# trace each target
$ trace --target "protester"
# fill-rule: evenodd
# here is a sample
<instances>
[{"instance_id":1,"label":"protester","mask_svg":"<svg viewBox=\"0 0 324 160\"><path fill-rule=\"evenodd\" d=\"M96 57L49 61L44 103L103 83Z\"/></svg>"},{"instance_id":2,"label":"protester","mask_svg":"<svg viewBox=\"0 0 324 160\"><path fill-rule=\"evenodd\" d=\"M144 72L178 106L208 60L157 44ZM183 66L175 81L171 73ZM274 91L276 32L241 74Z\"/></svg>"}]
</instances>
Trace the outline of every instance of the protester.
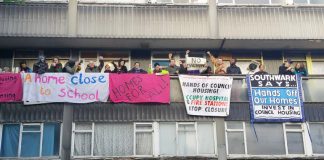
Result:
<instances>
[{"instance_id":1,"label":"protester","mask_svg":"<svg viewBox=\"0 0 324 160\"><path fill-rule=\"evenodd\" d=\"M60 64L59 57L55 57L54 56L53 61L48 72L62 72L63 66L61 62Z\"/></svg>"},{"instance_id":2,"label":"protester","mask_svg":"<svg viewBox=\"0 0 324 160\"><path fill-rule=\"evenodd\" d=\"M222 59L220 58L216 58L212 55L210 51L207 51L207 53L209 56L213 65L215 66L215 74L226 74L225 67L225 66Z\"/></svg>"},{"instance_id":3,"label":"protester","mask_svg":"<svg viewBox=\"0 0 324 160\"><path fill-rule=\"evenodd\" d=\"M259 66L259 71L254 74L257 75L262 75L267 74L269 73L265 71L265 65L261 64Z\"/></svg>"},{"instance_id":4,"label":"protester","mask_svg":"<svg viewBox=\"0 0 324 160\"><path fill-rule=\"evenodd\" d=\"M188 74L188 69L187 65L185 61L180 61L179 74Z\"/></svg>"},{"instance_id":5,"label":"protester","mask_svg":"<svg viewBox=\"0 0 324 160\"><path fill-rule=\"evenodd\" d=\"M294 63L290 60L292 59L287 59L279 68L279 74L289 75L293 75L294 73L294 68L290 66L292 65L290 64Z\"/></svg>"},{"instance_id":6,"label":"protester","mask_svg":"<svg viewBox=\"0 0 324 160\"><path fill-rule=\"evenodd\" d=\"M150 74L161 74L162 75L169 74L167 70L162 69L159 63L155 63L154 65L154 69L152 71L152 66L150 63L149 67L148 72Z\"/></svg>"},{"instance_id":7,"label":"protester","mask_svg":"<svg viewBox=\"0 0 324 160\"><path fill-rule=\"evenodd\" d=\"M109 64L106 64L105 67L104 73L112 73L113 71L111 69Z\"/></svg>"},{"instance_id":8,"label":"protester","mask_svg":"<svg viewBox=\"0 0 324 160\"><path fill-rule=\"evenodd\" d=\"M9 67L4 67L3 69L3 73L10 73L11 72Z\"/></svg>"},{"instance_id":9,"label":"protester","mask_svg":"<svg viewBox=\"0 0 324 160\"><path fill-rule=\"evenodd\" d=\"M297 63L295 66L294 73L297 74L301 75L302 76L308 76L308 74L307 70L304 65L303 63Z\"/></svg>"},{"instance_id":10,"label":"protester","mask_svg":"<svg viewBox=\"0 0 324 160\"><path fill-rule=\"evenodd\" d=\"M118 62L118 65L115 64L115 61L114 61L111 63L115 66L114 67L113 73L127 73L128 71L126 66L125 65L125 60L120 59Z\"/></svg>"},{"instance_id":11,"label":"protester","mask_svg":"<svg viewBox=\"0 0 324 160\"><path fill-rule=\"evenodd\" d=\"M48 64L47 64L44 56L40 56L39 55L38 60L33 66L33 72L39 74L43 74L47 72L48 70Z\"/></svg>"},{"instance_id":12,"label":"protester","mask_svg":"<svg viewBox=\"0 0 324 160\"><path fill-rule=\"evenodd\" d=\"M99 64L100 62L99 66L96 66L94 62L95 61L90 61L88 65L87 66L87 67L85 71L87 73L100 73L104 65L103 57L101 55L99 58Z\"/></svg>"},{"instance_id":13,"label":"protester","mask_svg":"<svg viewBox=\"0 0 324 160\"><path fill-rule=\"evenodd\" d=\"M166 68L170 75L171 73L171 75L178 74L179 73L179 69L181 69L176 65L175 61L176 60L172 58L172 55L174 54L170 53L168 54L170 63L168 67Z\"/></svg>"},{"instance_id":14,"label":"protester","mask_svg":"<svg viewBox=\"0 0 324 160\"><path fill-rule=\"evenodd\" d=\"M135 62L134 65L134 67L128 72L133 73L148 73L146 71L140 68L140 63L139 62Z\"/></svg>"},{"instance_id":15,"label":"protester","mask_svg":"<svg viewBox=\"0 0 324 160\"><path fill-rule=\"evenodd\" d=\"M81 65L83 61L82 60L79 62L75 62L75 60L71 59L65 64L65 65L63 69L62 68L62 72L67 72L65 73L73 74L79 72L81 70L81 66L79 65Z\"/></svg>"},{"instance_id":16,"label":"protester","mask_svg":"<svg viewBox=\"0 0 324 160\"><path fill-rule=\"evenodd\" d=\"M21 61L23 62L20 62L19 70L21 70L18 72L23 73L31 73L32 71L27 65L25 61Z\"/></svg>"},{"instance_id":17,"label":"protester","mask_svg":"<svg viewBox=\"0 0 324 160\"><path fill-rule=\"evenodd\" d=\"M226 73L229 74L242 74L241 69L237 66L236 65L237 60L235 59L231 59L230 61L230 65L231 66L227 67Z\"/></svg>"}]
</instances>

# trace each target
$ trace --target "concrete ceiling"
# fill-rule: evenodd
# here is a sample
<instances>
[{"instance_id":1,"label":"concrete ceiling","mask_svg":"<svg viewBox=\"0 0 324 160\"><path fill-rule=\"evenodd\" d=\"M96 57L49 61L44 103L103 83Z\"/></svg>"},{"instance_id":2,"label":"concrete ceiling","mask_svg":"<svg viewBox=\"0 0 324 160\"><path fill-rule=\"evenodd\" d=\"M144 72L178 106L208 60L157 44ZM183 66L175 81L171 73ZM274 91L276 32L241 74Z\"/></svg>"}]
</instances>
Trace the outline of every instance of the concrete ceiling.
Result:
<instances>
[{"instance_id":1,"label":"concrete ceiling","mask_svg":"<svg viewBox=\"0 0 324 160\"><path fill-rule=\"evenodd\" d=\"M206 39L116 39L94 38L80 38L58 37L53 38L43 37L0 37L0 48L91 48L114 49L183 49L218 49L222 43L222 39L212 39L214 40ZM324 49L324 40L252 40L244 39L240 40L238 39L234 40L230 39L225 41L223 48L227 50L234 49L260 49L264 50L281 49L290 50L288 49L317 50Z\"/></svg>"}]
</instances>

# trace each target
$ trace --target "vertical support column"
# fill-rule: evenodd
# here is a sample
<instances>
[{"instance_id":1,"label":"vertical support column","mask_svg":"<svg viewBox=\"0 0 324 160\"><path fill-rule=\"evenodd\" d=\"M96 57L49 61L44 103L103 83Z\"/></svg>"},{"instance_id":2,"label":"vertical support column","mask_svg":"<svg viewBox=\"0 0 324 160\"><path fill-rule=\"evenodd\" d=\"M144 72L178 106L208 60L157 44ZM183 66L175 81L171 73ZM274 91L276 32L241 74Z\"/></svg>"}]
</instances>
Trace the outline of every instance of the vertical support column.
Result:
<instances>
[{"instance_id":1,"label":"vertical support column","mask_svg":"<svg viewBox=\"0 0 324 160\"><path fill-rule=\"evenodd\" d=\"M312 59L311 52L308 52L306 55L306 63L308 74L312 74L313 67L311 66L313 66L312 63Z\"/></svg>"},{"instance_id":2,"label":"vertical support column","mask_svg":"<svg viewBox=\"0 0 324 160\"><path fill-rule=\"evenodd\" d=\"M69 160L71 156L71 143L72 131L73 113L73 106L70 104L66 104L65 102L64 106L63 119L63 127L61 134L62 132L62 139L61 156L61 160Z\"/></svg>"},{"instance_id":3,"label":"vertical support column","mask_svg":"<svg viewBox=\"0 0 324 160\"><path fill-rule=\"evenodd\" d=\"M211 39L215 39L219 38L219 30L217 14L217 9L216 0L208 0L208 7L209 23L210 37Z\"/></svg>"},{"instance_id":4,"label":"vertical support column","mask_svg":"<svg viewBox=\"0 0 324 160\"><path fill-rule=\"evenodd\" d=\"M219 160L226 160L227 158L226 148L225 131L225 125L224 118L218 118L216 121L216 127L217 143L218 159Z\"/></svg>"},{"instance_id":5,"label":"vertical support column","mask_svg":"<svg viewBox=\"0 0 324 160\"><path fill-rule=\"evenodd\" d=\"M68 35L69 37L73 37L76 36L77 32L77 8L78 0L69 0L68 7Z\"/></svg>"}]
</instances>

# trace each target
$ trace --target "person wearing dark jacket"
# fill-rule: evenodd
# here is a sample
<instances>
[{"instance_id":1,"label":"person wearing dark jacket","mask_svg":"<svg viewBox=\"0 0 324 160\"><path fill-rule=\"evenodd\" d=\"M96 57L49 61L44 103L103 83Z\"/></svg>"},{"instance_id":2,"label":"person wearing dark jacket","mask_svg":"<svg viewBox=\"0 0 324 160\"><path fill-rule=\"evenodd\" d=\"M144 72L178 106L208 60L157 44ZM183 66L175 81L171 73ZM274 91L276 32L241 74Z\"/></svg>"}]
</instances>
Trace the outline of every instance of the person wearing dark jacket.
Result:
<instances>
[{"instance_id":1,"label":"person wearing dark jacket","mask_svg":"<svg viewBox=\"0 0 324 160\"><path fill-rule=\"evenodd\" d=\"M207 68L200 73L202 74L213 74L212 68L209 66L207 66Z\"/></svg>"},{"instance_id":2,"label":"person wearing dark jacket","mask_svg":"<svg viewBox=\"0 0 324 160\"><path fill-rule=\"evenodd\" d=\"M118 64L117 66L113 60L113 63L112 63L114 66L114 70L111 72L116 73L128 73L127 67L125 65L125 60L120 59L118 62Z\"/></svg>"},{"instance_id":3,"label":"person wearing dark jacket","mask_svg":"<svg viewBox=\"0 0 324 160\"><path fill-rule=\"evenodd\" d=\"M39 74L43 74L47 72L48 68L48 64L47 64L44 56L40 56L39 55L38 60L33 66L33 72Z\"/></svg>"},{"instance_id":4,"label":"person wearing dark jacket","mask_svg":"<svg viewBox=\"0 0 324 160\"><path fill-rule=\"evenodd\" d=\"M307 70L304 65L303 63L298 63L295 65L295 69L294 73L297 74L298 74L302 76L308 76L308 74Z\"/></svg>"},{"instance_id":5,"label":"person wearing dark jacket","mask_svg":"<svg viewBox=\"0 0 324 160\"><path fill-rule=\"evenodd\" d=\"M140 63L139 62L135 62L134 65L134 67L128 72L131 73L144 73L144 74L148 72L140 68Z\"/></svg>"},{"instance_id":6,"label":"person wearing dark jacket","mask_svg":"<svg viewBox=\"0 0 324 160\"><path fill-rule=\"evenodd\" d=\"M75 60L70 59L65 65L63 69L62 68L62 72L65 72L73 75L75 73L79 72L81 70L81 66L79 65L83 62L81 61L80 63L76 62L75 61Z\"/></svg>"},{"instance_id":7,"label":"person wearing dark jacket","mask_svg":"<svg viewBox=\"0 0 324 160\"><path fill-rule=\"evenodd\" d=\"M180 61L179 74L188 74L187 65L185 61Z\"/></svg>"},{"instance_id":8,"label":"person wearing dark jacket","mask_svg":"<svg viewBox=\"0 0 324 160\"><path fill-rule=\"evenodd\" d=\"M20 73L31 73L32 71L31 70L27 65L25 61L21 61L23 62L20 62L20 66L19 70L20 68Z\"/></svg>"},{"instance_id":9,"label":"person wearing dark jacket","mask_svg":"<svg viewBox=\"0 0 324 160\"><path fill-rule=\"evenodd\" d=\"M253 74L258 75L264 75L269 73L265 71L265 66L262 64L260 64L259 67L259 71Z\"/></svg>"},{"instance_id":10,"label":"person wearing dark jacket","mask_svg":"<svg viewBox=\"0 0 324 160\"><path fill-rule=\"evenodd\" d=\"M104 65L103 57L101 55L99 58L99 64L100 62L99 66L96 66L94 62L92 61L91 60L87 66L86 70L84 71L87 73L100 73Z\"/></svg>"},{"instance_id":11,"label":"person wearing dark jacket","mask_svg":"<svg viewBox=\"0 0 324 160\"><path fill-rule=\"evenodd\" d=\"M48 71L49 72L62 72L63 66L59 61L59 58L58 57L54 57L53 60L53 62L50 67Z\"/></svg>"},{"instance_id":12,"label":"person wearing dark jacket","mask_svg":"<svg viewBox=\"0 0 324 160\"><path fill-rule=\"evenodd\" d=\"M291 67L292 61L289 59L287 59L279 68L279 74L288 75L294 75L294 71L295 72L293 67Z\"/></svg>"},{"instance_id":13,"label":"person wearing dark jacket","mask_svg":"<svg viewBox=\"0 0 324 160\"><path fill-rule=\"evenodd\" d=\"M231 59L230 61L230 65L231 66L227 67L226 73L229 74L242 74L242 73L239 67L237 66L236 65L237 60L235 59Z\"/></svg>"}]
</instances>

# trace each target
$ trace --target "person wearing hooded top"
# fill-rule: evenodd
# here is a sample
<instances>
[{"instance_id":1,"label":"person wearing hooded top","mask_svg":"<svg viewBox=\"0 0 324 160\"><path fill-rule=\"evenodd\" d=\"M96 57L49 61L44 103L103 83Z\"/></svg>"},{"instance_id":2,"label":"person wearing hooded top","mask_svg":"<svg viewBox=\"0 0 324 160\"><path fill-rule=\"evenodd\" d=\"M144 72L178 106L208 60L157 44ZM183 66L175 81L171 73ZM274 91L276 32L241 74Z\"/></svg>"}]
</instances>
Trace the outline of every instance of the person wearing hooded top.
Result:
<instances>
[{"instance_id":1,"label":"person wearing hooded top","mask_svg":"<svg viewBox=\"0 0 324 160\"><path fill-rule=\"evenodd\" d=\"M31 73L32 71L31 70L27 65L25 61L21 61L23 62L20 62L20 67L19 65L20 73Z\"/></svg>"},{"instance_id":2,"label":"person wearing hooded top","mask_svg":"<svg viewBox=\"0 0 324 160\"><path fill-rule=\"evenodd\" d=\"M287 59L279 68L279 74L288 75L294 75L294 71L295 72L293 67L291 67L291 64L294 63L290 60L292 59Z\"/></svg>"},{"instance_id":3,"label":"person wearing hooded top","mask_svg":"<svg viewBox=\"0 0 324 160\"><path fill-rule=\"evenodd\" d=\"M144 74L148 72L140 68L140 63L139 62L135 62L134 65L134 67L128 72L131 73L144 73Z\"/></svg>"},{"instance_id":4,"label":"person wearing hooded top","mask_svg":"<svg viewBox=\"0 0 324 160\"><path fill-rule=\"evenodd\" d=\"M48 68L48 64L47 64L44 56L40 56L39 55L38 60L33 66L33 72L39 74L43 74L47 72Z\"/></svg>"},{"instance_id":5,"label":"person wearing hooded top","mask_svg":"<svg viewBox=\"0 0 324 160\"><path fill-rule=\"evenodd\" d=\"M116 73L128 73L127 67L125 65L125 60L120 59L118 62L118 64L117 66L113 60L113 63L112 63L114 66L114 70L111 72Z\"/></svg>"},{"instance_id":6,"label":"person wearing hooded top","mask_svg":"<svg viewBox=\"0 0 324 160\"><path fill-rule=\"evenodd\" d=\"M63 66L61 62L60 64L59 57L54 57L53 60L53 62L50 67L48 72L62 72Z\"/></svg>"},{"instance_id":7,"label":"person wearing hooded top","mask_svg":"<svg viewBox=\"0 0 324 160\"><path fill-rule=\"evenodd\" d=\"M82 63L82 60L79 64L79 62L75 62L75 60L70 59L65 65L62 71L67 73L72 74L79 72L81 69L80 63Z\"/></svg>"},{"instance_id":8,"label":"person wearing hooded top","mask_svg":"<svg viewBox=\"0 0 324 160\"><path fill-rule=\"evenodd\" d=\"M96 66L94 62L95 61L90 61L85 70L86 73L100 73L104 65L103 57L101 55L99 58L99 64L100 62L99 66Z\"/></svg>"},{"instance_id":9,"label":"person wearing hooded top","mask_svg":"<svg viewBox=\"0 0 324 160\"><path fill-rule=\"evenodd\" d=\"M188 74L188 69L187 65L185 61L180 61L179 74Z\"/></svg>"}]
</instances>

